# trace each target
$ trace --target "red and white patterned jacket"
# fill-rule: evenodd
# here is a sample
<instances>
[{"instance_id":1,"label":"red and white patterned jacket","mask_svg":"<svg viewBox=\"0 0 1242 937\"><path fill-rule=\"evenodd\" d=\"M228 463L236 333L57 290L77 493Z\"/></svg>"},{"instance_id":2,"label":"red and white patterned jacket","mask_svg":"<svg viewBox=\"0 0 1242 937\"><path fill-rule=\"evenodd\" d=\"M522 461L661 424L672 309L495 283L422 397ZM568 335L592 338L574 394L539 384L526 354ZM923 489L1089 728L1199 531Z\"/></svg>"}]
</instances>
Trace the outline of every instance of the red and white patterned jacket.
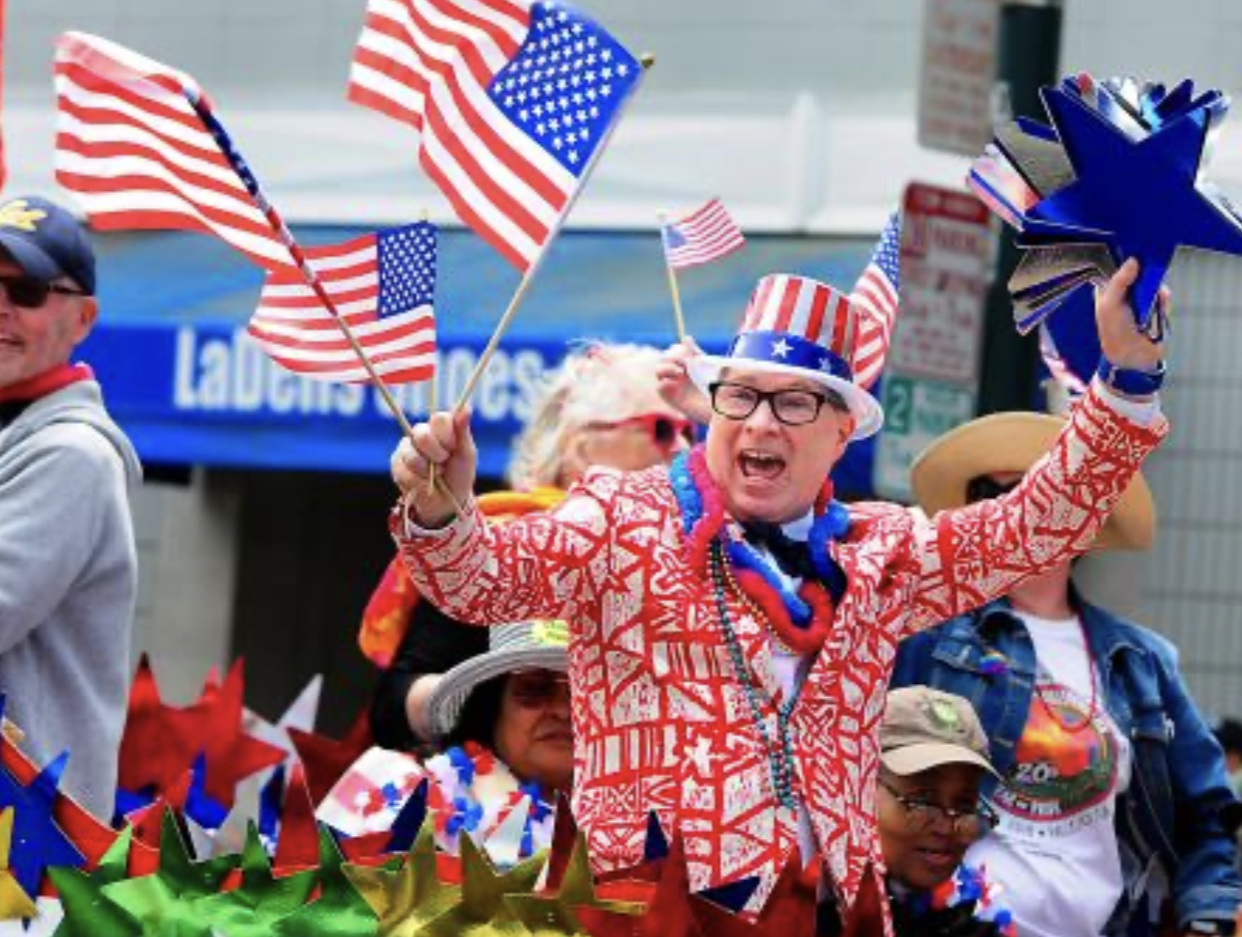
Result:
<instances>
[{"instance_id":1,"label":"red and white patterned jacket","mask_svg":"<svg viewBox=\"0 0 1242 937\"><path fill-rule=\"evenodd\" d=\"M570 653L575 741L575 817L587 834L598 871L633 864L642 858L648 812L656 810L666 833L681 832L695 889L758 874L763 883L754 901L762 901L797 841L796 815L776 800L766 755L741 686L733 675L709 579L693 572L686 561L682 517L664 468L629 474L594 469L556 510L492 527L471 510L440 532L411 531L397 513L391 528L418 589L454 618L485 624L539 617L563 618L573 625ZM792 715L797 767L796 795L806 806L828 871L846 905L852 904L869 861L880 867L874 813L879 724L897 640L1001 596L1021 577L1055 565L1086 548L1141 461L1167 431L1164 419L1142 428L1114 412L1092 390L1074 415L1056 446L1009 496L927 518L917 511L882 503L851 505L851 534L832 547L849 580L830 636L810 671ZM728 608L756 680L778 704L781 698L766 627L732 594ZM768 734L775 738L776 715L768 710Z\"/></svg>"}]
</instances>

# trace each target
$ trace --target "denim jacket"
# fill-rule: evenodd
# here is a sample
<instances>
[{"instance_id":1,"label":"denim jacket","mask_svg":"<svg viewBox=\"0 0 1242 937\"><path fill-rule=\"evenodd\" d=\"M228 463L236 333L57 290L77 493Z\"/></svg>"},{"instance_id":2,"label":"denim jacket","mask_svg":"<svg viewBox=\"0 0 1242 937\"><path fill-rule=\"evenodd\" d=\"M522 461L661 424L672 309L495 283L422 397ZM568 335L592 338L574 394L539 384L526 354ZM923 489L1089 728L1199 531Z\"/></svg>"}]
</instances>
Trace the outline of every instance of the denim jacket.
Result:
<instances>
[{"instance_id":1,"label":"denim jacket","mask_svg":"<svg viewBox=\"0 0 1242 937\"><path fill-rule=\"evenodd\" d=\"M1192 920L1232 920L1242 897L1236 841L1225 826L1225 815L1238 809L1225 772L1223 753L1196 708L1178 674L1176 649L1160 636L1075 598L1104 692L1106 710L1133 746L1132 784L1119 797L1116 814L1125 890L1105 934L1145 935L1153 932L1140 908L1154 880L1167 882L1178 924L1184 928ZM1004 777L1012 765L1032 700L1036 666L1034 646L1026 629L1003 599L907 639L899 648L892 686L926 684L970 699L989 738L994 767ZM985 674L981 659L991 650L1003 655L1005 666L1001 673Z\"/></svg>"}]
</instances>

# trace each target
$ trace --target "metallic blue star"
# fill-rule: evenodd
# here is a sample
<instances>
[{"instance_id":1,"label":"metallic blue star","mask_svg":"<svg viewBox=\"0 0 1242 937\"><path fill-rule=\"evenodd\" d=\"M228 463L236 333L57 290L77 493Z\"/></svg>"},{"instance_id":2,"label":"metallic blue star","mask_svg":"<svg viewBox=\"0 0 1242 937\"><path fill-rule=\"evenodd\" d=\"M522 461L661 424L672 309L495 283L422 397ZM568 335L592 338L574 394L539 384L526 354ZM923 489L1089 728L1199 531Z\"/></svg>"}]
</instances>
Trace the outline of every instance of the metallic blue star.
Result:
<instances>
[{"instance_id":1,"label":"metallic blue star","mask_svg":"<svg viewBox=\"0 0 1242 937\"><path fill-rule=\"evenodd\" d=\"M14 807L14 824L11 843L10 863L14 876L27 895L38 895L45 870L49 867L64 866L79 868L85 865L85 858L55 821L53 812L58 793L58 788L68 757L67 751L49 764L25 787L5 769L0 767L0 809ZM0 695L0 715L3 710L3 697Z\"/></svg>"},{"instance_id":2,"label":"metallic blue star","mask_svg":"<svg viewBox=\"0 0 1242 937\"><path fill-rule=\"evenodd\" d=\"M1046 198L1028 212L1025 234L1038 239L1105 243L1118 264L1133 256L1141 263L1141 276L1132 289L1132 302L1140 326L1146 328L1155 307L1158 292L1179 245L1242 255L1242 223L1222 200L1197 188L1203 152L1213 117L1208 108L1194 108L1157 128L1144 139L1134 141L1073 95L1059 89L1044 89L1043 99L1077 179Z\"/></svg>"}]
</instances>

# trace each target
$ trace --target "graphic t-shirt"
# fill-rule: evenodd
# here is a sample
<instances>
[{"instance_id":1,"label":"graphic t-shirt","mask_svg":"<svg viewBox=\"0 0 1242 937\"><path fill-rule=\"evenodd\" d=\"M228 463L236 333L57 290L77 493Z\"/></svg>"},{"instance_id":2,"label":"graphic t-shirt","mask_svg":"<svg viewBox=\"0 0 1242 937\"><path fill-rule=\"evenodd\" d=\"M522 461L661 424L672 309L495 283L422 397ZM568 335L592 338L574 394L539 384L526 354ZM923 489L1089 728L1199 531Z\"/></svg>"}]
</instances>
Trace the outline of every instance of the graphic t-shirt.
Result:
<instances>
[{"instance_id":1,"label":"graphic t-shirt","mask_svg":"<svg viewBox=\"0 0 1242 937\"><path fill-rule=\"evenodd\" d=\"M1031 635L1037 659L1036 688L1011 770L993 794L992 802L1001 819L997 830L970 847L967 862L985 868L988 878L1002 885L1020 935L1034 937L1099 937L1122 894L1123 884L1114 821L1117 794L1130 784L1130 745L1107 714L1079 619L1052 621L1017 612Z\"/></svg>"}]
</instances>

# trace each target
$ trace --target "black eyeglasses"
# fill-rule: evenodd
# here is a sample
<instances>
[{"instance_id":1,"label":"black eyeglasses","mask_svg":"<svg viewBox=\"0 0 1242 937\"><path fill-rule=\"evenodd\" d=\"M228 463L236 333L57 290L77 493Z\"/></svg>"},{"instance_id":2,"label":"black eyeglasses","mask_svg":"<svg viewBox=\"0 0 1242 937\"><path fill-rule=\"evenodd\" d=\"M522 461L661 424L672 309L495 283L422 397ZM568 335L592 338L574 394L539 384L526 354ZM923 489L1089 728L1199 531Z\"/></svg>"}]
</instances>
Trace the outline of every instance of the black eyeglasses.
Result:
<instances>
[{"instance_id":1,"label":"black eyeglasses","mask_svg":"<svg viewBox=\"0 0 1242 937\"><path fill-rule=\"evenodd\" d=\"M727 381L721 381L709 385L713 410L720 415L732 420L744 420L751 416L763 402L767 401L776 419L783 424L793 426L809 424L816 420L825 404L840 412L848 412L848 408L840 395L830 390L823 393L799 389L785 389L774 391L763 391L742 383Z\"/></svg>"},{"instance_id":2,"label":"black eyeglasses","mask_svg":"<svg viewBox=\"0 0 1242 937\"><path fill-rule=\"evenodd\" d=\"M920 833L947 819L953 834L961 838L973 840L995 828L1000 820L994 809L984 801L979 801L974 808L966 809L948 808L921 798L904 795L882 778L879 782L899 804L905 813L907 827L911 832Z\"/></svg>"},{"instance_id":3,"label":"black eyeglasses","mask_svg":"<svg viewBox=\"0 0 1242 937\"><path fill-rule=\"evenodd\" d=\"M966 503L971 504L1001 496L1015 489L1022 479L1020 478L1004 483L999 482L989 475L982 475L971 479L966 485Z\"/></svg>"},{"instance_id":4,"label":"black eyeglasses","mask_svg":"<svg viewBox=\"0 0 1242 937\"><path fill-rule=\"evenodd\" d=\"M24 275L0 275L0 284L11 303L16 307L28 309L38 309L43 307L51 294L78 296L90 295L83 291L47 282L38 278Z\"/></svg>"}]
</instances>

